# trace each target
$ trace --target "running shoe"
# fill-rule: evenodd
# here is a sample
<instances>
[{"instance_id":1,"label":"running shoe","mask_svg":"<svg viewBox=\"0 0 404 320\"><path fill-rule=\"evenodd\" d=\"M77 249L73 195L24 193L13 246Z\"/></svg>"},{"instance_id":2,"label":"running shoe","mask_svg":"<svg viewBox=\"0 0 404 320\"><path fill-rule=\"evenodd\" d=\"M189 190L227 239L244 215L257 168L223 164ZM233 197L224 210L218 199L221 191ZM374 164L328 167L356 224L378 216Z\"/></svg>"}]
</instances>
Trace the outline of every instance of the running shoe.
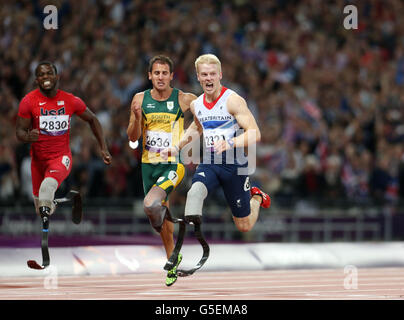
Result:
<instances>
[{"instance_id":1,"label":"running shoe","mask_svg":"<svg viewBox=\"0 0 404 320\"><path fill-rule=\"evenodd\" d=\"M261 196L262 200L261 204L260 206L264 208L269 208L271 204L271 199L269 195L265 193L257 187L252 187L250 191L251 195L251 196L256 195L257 195Z\"/></svg>"},{"instance_id":2,"label":"running shoe","mask_svg":"<svg viewBox=\"0 0 404 320\"><path fill-rule=\"evenodd\" d=\"M180 252L178 255L177 263L172 269L168 271L166 279L166 285L169 286L173 285L176 281L178 277L177 272L177 268L181 262L182 260L182 255Z\"/></svg>"}]
</instances>

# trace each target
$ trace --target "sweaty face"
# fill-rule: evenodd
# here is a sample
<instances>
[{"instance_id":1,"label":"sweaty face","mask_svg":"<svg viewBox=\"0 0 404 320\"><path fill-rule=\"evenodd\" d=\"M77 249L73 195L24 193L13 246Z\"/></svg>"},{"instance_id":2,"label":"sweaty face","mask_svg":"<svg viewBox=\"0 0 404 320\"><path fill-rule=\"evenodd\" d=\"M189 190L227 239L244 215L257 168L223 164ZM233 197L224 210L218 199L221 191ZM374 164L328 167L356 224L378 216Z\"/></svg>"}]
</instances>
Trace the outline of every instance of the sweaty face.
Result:
<instances>
[{"instance_id":1,"label":"sweaty face","mask_svg":"<svg viewBox=\"0 0 404 320\"><path fill-rule=\"evenodd\" d=\"M219 69L219 66L215 64L209 64L203 63L198 66L198 72L197 77L199 82L202 87L202 88L207 95L215 95L213 94L221 89L220 81L222 78L222 74Z\"/></svg>"},{"instance_id":2,"label":"sweaty face","mask_svg":"<svg viewBox=\"0 0 404 320\"><path fill-rule=\"evenodd\" d=\"M40 88L44 91L50 91L54 89L57 83L58 78L55 72L55 71L51 65L40 65L36 73L36 81Z\"/></svg>"},{"instance_id":3,"label":"sweaty face","mask_svg":"<svg viewBox=\"0 0 404 320\"><path fill-rule=\"evenodd\" d=\"M155 88L160 91L168 89L170 87L170 83L173 78L173 73L170 73L170 69L168 64L162 64L158 62L155 62L152 67L152 71L148 73L149 77L149 80L151 80L154 88Z\"/></svg>"}]
</instances>

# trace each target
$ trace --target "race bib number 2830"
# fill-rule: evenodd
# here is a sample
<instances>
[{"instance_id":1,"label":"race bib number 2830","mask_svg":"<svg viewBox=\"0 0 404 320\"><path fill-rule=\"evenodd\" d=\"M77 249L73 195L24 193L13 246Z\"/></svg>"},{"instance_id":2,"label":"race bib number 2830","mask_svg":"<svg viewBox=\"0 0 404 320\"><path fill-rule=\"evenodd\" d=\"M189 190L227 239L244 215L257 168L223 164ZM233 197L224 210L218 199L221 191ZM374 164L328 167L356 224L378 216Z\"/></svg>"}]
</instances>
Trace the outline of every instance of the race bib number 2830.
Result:
<instances>
[{"instance_id":1,"label":"race bib number 2830","mask_svg":"<svg viewBox=\"0 0 404 320\"><path fill-rule=\"evenodd\" d=\"M41 132L41 133L51 135L59 135L63 134L68 130L69 126L69 115L50 115L46 116L40 116L39 119L39 125Z\"/></svg>"}]
</instances>

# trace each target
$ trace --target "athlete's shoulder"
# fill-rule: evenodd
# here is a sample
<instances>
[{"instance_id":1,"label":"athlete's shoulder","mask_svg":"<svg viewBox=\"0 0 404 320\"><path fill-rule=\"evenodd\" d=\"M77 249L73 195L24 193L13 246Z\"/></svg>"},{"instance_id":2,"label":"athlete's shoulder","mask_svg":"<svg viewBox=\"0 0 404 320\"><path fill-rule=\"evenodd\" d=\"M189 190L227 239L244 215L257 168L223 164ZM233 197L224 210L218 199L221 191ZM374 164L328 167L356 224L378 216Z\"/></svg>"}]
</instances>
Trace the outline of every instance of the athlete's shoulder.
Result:
<instances>
[{"instance_id":1,"label":"athlete's shoulder","mask_svg":"<svg viewBox=\"0 0 404 320\"><path fill-rule=\"evenodd\" d=\"M204 99L204 95L203 93L197 97L193 102L192 100L192 106L196 107L197 108L203 106Z\"/></svg>"},{"instance_id":2,"label":"athlete's shoulder","mask_svg":"<svg viewBox=\"0 0 404 320\"><path fill-rule=\"evenodd\" d=\"M144 97L146 93L150 92L150 89L147 89L147 90L139 92L134 95L134 98L142 98Z\"/></svg>"},{"instance_id":3,"label":"athlete's shoulder","mask_svg":"<svg viewBox=\"0 0 404 320\"><path fill-rule=\"evenodd\" d=\"M246 100L240 95L236 92L232 90L229 94L226 103L228 111L229 112L234 115L235 114L243 111L244 110L248 109Z\"/></svg>"},{"instance_id":4,"label":"athlete's shoulder","mask_svg":"<svg viewBox=\"0 0 404 320\"><path fill-rule=\"evenodd\" d=\"M19 106L19 110L23 110L27 111L34 107L38 102L39 97L40 99L40 93L38 88L27 93L20 101Z\"/></svg>"},{"instance_id":5,"label":"athlete's shoulder","mask_svg":"<svg viewBox=\"0 0 404 320\"><path fill-rule=\"evenodd\" d=\"M229 97L233 95L234 96L239 96L239 94L235 91L234 90L227 87L225 87L225 91L224 94L225 94Z\"/></svg>"},{"instance_id":6,"label":"athlete's shoulder","mask_svg":"<svg viewBox=\"0 0 404 320\"><path fill-rule=\"evenodd\" d=\"M60 98L68 99L72 100L78 98L80 99L81 98L77 96L72 93L62 90L59 89L57 95Z\"/></svg>"},{"instance_id":7,"label":"athlete's shoulder","mask_svg":"<svg viewBox=\"0 0 404 320\"><path fill-rule=\"evenodd\" d=\"M226 91L227 93L228 101L235 101L233 102L245 101L245 99L239 94L235 91L231 89L227 89Z\"/></svg>"},{"instance_id":8,"label":"athlete's shoulder","mask_svg":"<svg viewBox=\"0 0 404 320\"><path fill-rule=\"evenodd\" d=\"M182 96L187 97L193 100L197 98L198 97L194 94L190 92L185 92L179 89L177 89L178 91L179 96Z\"/></svg>"},{"instance_id":9,"label":"athlete's shoulder","mask_svg":"<svg viewBox=\"0 0 404 320\"><path fill-rule=\"evenodd\" d=\"M191 93L184 92L181 90L177 89L178 91L178 99L181 106L183 110L187 110L190 106L193 101L197 99L197 97L195 94Z\"/></svg>"},{"instance_id":10,"label":"athlete's shoulder","mask_svg":"<svg viewBox=\"0 0 404 320\"><path fill-rule=\"evenodd\" d=\"M201 95L200 93L199 97L198 95L195 101L196 102L203 102L204 94L203 92Z\"/></svg>"},{"instance_id":11,"label":"athlete's shoulder","mask_svg":"<svg viewBox=\"0 0 404 320\"><path fill-rule=\"evenodd\" d=\"M31 91L26 94L22 99L23 100L30 100L34 98L37 98L40 94L40 93L39 89L35 89Z\"/></svg>"},{"instance_id":12,"label":"athlete's shoulder","mask_svg":"<svg viewBox=\"0 0 404 320\"><path fill-rule=\"evenodd\" d=\"M137 103L142 104L145 94L147 90L143 91L142 91L135 94L132 99L132 104L135 103Z\"/></svg>"}]
</instances>

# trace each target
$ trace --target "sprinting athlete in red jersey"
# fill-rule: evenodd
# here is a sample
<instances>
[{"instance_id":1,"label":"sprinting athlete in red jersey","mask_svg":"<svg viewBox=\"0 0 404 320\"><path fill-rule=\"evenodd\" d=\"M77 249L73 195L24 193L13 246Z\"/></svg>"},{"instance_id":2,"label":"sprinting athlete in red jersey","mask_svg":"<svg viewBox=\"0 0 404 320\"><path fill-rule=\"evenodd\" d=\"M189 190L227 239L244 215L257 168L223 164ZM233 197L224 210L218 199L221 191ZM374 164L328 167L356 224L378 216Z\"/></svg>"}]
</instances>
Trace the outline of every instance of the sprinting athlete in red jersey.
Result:
<instances>
[{"instance_id":1,"label":"sprinting athlete in red jersey","mask_svg":"<svg viewBox=\"0 0 404 320\"><path fill-rule=\"evenodd\" d=\"M85 103L79 98L69 93L58 89L58 82L59 78L55 65L47 61L39 63L35 70L37 89L30 92L21 100L16 125L16 135L19 140L26 143L31 143L31 167L34 203L37 214L48 220L55 208L54 196L57 189L70 173L72 166L72 157L69 143L70 123L74 113L88 123L99 145L104 163L109 165L112 159L108 150L101 125L94 113L86 107Z\"/></svg>"}]
</instances>

